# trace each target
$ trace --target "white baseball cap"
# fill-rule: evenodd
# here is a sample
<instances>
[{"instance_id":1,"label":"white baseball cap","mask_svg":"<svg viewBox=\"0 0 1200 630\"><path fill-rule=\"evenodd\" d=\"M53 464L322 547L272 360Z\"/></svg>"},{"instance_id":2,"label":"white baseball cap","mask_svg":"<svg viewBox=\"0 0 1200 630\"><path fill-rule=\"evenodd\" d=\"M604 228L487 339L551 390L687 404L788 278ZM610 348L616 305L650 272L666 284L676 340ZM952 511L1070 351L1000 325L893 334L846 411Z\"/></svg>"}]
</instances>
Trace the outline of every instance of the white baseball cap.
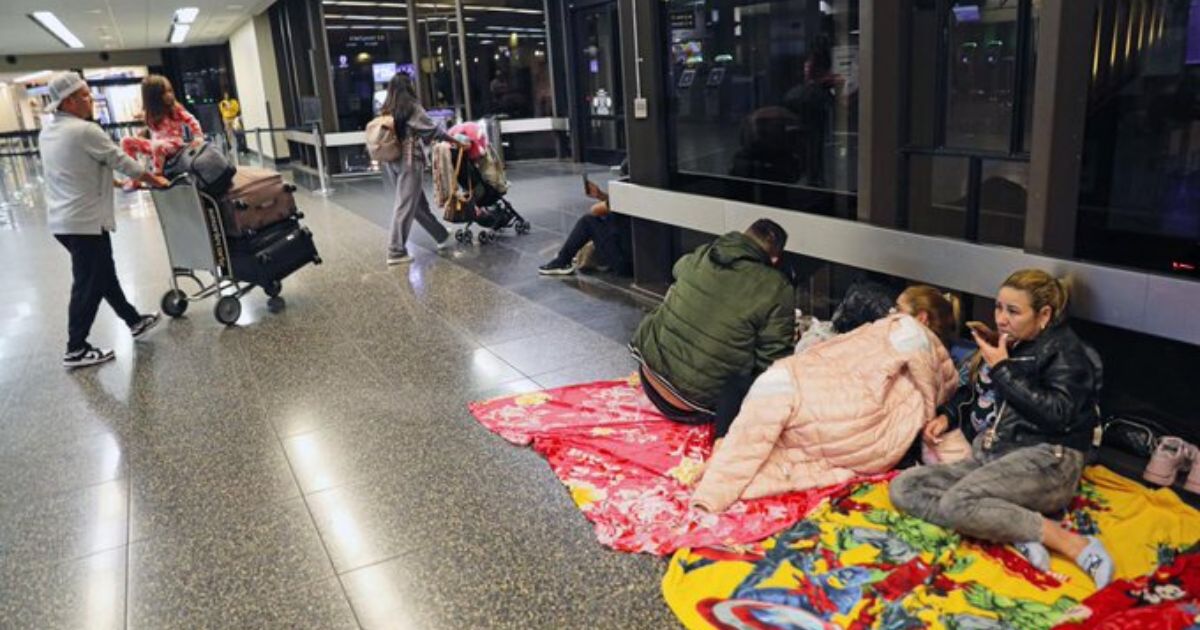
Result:
<instances>
[{"instance_id":1,"label":"white baseball cap","mask_svg":"<svg viewBox=\"0 0 1200 630\"><path fill-rule=\"evenodd\" d=\"M51 99L50 103L44 108L48 111L55 111L59 106L63 100L79 90L87 86L86 83L80 75L74 72L61 72L53 75L48 82L48 92Z\"/></svg>"}]
</instances>

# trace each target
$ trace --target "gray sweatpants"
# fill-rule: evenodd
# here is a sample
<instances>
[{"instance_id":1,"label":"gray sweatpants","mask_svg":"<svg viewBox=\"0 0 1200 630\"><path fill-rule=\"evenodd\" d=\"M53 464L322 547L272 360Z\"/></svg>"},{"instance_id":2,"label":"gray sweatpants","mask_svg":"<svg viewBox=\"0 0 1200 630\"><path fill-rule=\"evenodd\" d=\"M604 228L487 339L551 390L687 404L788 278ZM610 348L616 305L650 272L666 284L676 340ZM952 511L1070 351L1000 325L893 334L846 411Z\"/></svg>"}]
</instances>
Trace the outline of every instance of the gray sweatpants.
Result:
<instances>
[{"instance_id":1,"label":"gray sweatpants","mask_svg":"<svg viewBox=\"0 0 1200 630\"><path fill-rule=\"evenodd\" d=\"M890 497L893 504L903 512L971 537L999 543L1041 542L1043 516L1066 508L1076 491L1084 465L1084 454L1077 450L1045 444L1019 448L998 456L981 450L982 434L974 441L971 458L958 463L918 467L901 473L890 483Z\"/></svg>"},{"instance_id":2,"label":"gray sweatpants","mask_svg":"<svg viewBox=\"0 0 1200 630\"><path fill-rule=\"evenodd\" d=\"M411 165L406 165L402 162L389 162L383 164L383 172L388 184L394 188L394 206L389 245L388 257L399 257L407 254L407 242L414 218L439 244L449 238L449 232L432 213L423 187L424 171L424 162L414 159Z\"/></svg>"}]
</instances>

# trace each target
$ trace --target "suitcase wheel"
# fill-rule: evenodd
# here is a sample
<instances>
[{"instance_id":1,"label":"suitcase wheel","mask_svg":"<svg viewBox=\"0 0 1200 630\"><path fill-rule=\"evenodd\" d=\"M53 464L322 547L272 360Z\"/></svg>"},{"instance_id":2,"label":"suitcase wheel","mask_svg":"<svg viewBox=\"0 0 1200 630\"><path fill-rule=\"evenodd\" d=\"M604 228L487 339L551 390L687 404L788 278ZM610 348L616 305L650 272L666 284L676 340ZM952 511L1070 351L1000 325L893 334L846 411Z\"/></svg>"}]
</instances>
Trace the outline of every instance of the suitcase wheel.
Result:
<instances>
[{"instance_id":1,"label":"suitcase wheel","mask_svg":"<svg viewBox=\"0 0 1200 630\"><path fill-rule=\"evenodd\" d=\"M303 212L297 210L294 214L293 217L298 220L302 220L305 216Z\"/></svg>"},{"instance_id":2,"label":"suitcase wheel","mask_svg":"<svg viewBox=\"0 0 1200 630\"><path fill-rule=\"evenodd\" d=\"M319 265L323 263L323 259L318 255L313 257L313 261L312 261L314 265Z\"/></svg>"},{"instance_id":3,"label":"suitcase wheel","mask_svg":"<svg viewBox=\"0 0 1200 630\"><path fill-rule=\"evenodd\" d=\"M293 184L287 183L289 184L284 184L284 190L289 193L294 193L297 189L297 187Z\"/></svg>"},{"instance_id":4,"label":"suitcase wheel","mask_svg":"<svg viewBox=\"0 0 1200 630\"><path fill-rule=\"evenodd\" d=\"M234 200L234 205L237 209L241 210L245 210L249 207L247 203L242 199Z\"/></svg>"},{"instance_id":5,"label":"suitcase wheel","mask_svg":"<svg viewBox=\"0 0 1200 630\"><path fill-rule=\"evenodd\" d=\"M276 296L268 298L267 305L268 311L272 313L279 313L285 308L286 302L283 297Z\"/></svg>"},{"instance_id":6,"label":"suitcase wheel","mask_svg":"<svg viewBox=\"0 0 1200 630\"><path fill-rule=\"evenodd\" d=\"M177 318L183 315L187 308L188 303L186 294L182 291L174 289L165 293L161 300L161 308L164 313L170 317Z\"/></svg>"},{"instance_id":7,"label":"suitcase wheel","mask_svg":"<svg viewBox=\"0 0 1200 630\"><path fill-rule=\"evenodd\" d=\"M235 324L240 317L242 307L238 298L232 295L228 295L220 298L217 302L214 311L215 318L221 323L227 326Z\"/></svg>"},{"instance_id":8,"label":"suitcase wheel","mask_svg":"<svg viewBox=\"0 0 1200 630\"><path fill-rule=\"evenodd\" d=\"M265 293L272 298L278 297L281 293L282 289L282 283L278 280L272 280L262 287Z\"/></svg>"}]
</instances>

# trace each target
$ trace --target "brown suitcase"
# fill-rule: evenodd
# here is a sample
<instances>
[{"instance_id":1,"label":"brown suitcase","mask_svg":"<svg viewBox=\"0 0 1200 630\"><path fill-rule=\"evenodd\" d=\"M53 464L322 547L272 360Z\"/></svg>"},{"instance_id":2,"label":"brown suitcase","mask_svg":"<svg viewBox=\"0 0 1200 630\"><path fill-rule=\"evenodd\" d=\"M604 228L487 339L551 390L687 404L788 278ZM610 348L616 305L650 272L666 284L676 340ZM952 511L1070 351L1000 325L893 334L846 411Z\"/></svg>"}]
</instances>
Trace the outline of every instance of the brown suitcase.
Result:
<instances>
[{"instance_id":1,"label":"brown suitcase","mask_svg":"<svg viewBox=\"0 0 1200 630\"><path fill-rule=\"evenodd\" d=\"M246 237L298 214L294 197L295 186L284 181L278 172L248 167L239 167L234 177L232 186L220 199L219 203L226 234L233 238Z\"/></svg>"}]
</instances>

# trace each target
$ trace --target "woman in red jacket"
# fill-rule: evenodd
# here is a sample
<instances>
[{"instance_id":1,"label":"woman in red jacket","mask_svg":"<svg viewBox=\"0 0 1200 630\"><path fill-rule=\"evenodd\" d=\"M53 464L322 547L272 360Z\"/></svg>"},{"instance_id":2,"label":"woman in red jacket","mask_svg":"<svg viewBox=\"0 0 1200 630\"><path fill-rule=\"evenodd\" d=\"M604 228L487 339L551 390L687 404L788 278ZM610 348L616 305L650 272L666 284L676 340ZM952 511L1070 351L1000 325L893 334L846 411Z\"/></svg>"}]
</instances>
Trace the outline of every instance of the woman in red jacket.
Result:
<instances>
[{"instance_id":1,"label":"woman in red jacket","mask_svg":"<svg viewBox=\"0 0 1200 630\"><path fill-rule=\"evenodd\" d=\"M137 137L122 138L121 148L128 155L136 160L143 154L152 157L155 172L161 174L165 160L186 146L184 129L190 129L192 140L203 138L203 130L197 119L176 101L172 85L166 77L159 75L150 75L142 82L142 95L144 111L144 120L149 132L149 138Z\"/></svg>"}]
</instances>

